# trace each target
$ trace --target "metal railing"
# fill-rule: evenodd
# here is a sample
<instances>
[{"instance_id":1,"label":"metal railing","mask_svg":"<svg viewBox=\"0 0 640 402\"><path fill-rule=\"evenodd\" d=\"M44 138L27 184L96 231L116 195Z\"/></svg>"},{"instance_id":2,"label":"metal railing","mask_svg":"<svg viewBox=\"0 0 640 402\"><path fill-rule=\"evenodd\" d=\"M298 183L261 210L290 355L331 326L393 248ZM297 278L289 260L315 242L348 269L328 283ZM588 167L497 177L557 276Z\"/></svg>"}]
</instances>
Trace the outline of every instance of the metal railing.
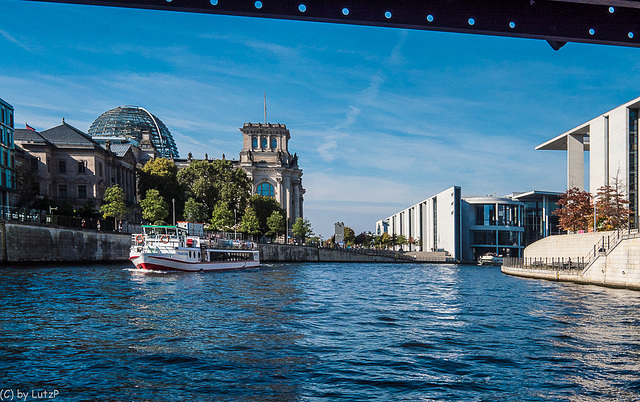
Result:
<instances>
[{"instance_id":1,"label":"metal railing","mask_svg":"<svg viewBox=\"0 0 640 402\"><path fill-rule=\"evenodd\" d=\"M567 271L576 270L582 271L587 266L583 256L574 258L567 257L553 258L537 258L535 257L525 258L505 257L503 263L504 266L516 268L538 269L543 270Z\"/></svg>"},{"instance_id":2,"label":"metal railing","mask_svg":"<svg viewBox=\"0 0 640 402\"><path fill-rule=\"evenodd\" d=\"M519 268L553 270L583 270L587 268L597 260L602 255L608 255L622 240L633 238L640 238L640 234L637 229L632 231L629 230L625 231L617 231L601 237L585 255L573 258L569 257L542 257L514 258L508 257L504 258L504 266Z\"/></svg>"}]
</instances>

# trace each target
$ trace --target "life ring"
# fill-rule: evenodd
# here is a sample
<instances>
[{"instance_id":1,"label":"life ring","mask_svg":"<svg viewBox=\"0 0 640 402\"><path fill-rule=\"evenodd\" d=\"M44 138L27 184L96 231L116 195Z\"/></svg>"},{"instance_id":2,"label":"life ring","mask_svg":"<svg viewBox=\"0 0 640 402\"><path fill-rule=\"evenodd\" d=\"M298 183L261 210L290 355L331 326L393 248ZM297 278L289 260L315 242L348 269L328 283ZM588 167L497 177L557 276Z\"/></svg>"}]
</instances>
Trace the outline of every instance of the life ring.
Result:
<instances>
[{"instance_id":1,"label":"life ring","mask_svg":"<svg viewBox=\"0 0 640 402\"><path fill-rule=\"evenodd\" d=\"M162 243L168 243L169 241L169 237L166 235L162 235L160 239Z\"/></svg>"},{"instance_id":2,"label":"life ring","mask_svg":"<svg viewBox=\"0 0 640 402\"><path fill-rule=\"evenodd\" d=\"M140 234L136 236L136 241L138 244L142 244L144 241L144 236Z\"/></svg>"}]
</instances>

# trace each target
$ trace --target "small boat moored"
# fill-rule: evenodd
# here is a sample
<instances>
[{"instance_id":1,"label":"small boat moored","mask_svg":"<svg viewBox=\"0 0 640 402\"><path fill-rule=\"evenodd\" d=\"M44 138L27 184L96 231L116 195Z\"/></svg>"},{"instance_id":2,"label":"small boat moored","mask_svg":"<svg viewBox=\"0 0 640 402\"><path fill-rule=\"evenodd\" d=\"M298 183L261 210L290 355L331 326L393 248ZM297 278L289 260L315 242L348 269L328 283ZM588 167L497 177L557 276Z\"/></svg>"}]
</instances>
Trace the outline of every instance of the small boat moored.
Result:
<instances>
[{"instance_id":1,"label":"small boat moored","mask_svg":"<svg viewBox=\"0 0 640 402\"><path fill-rule=\"evenodd\" d=\"M132 243L129 260L139 269L184 271L196 272L260 267L259 251L254 243L248 242L242 242L208 236L204 237L204 225L186 222L178 222L178 226L168 226L146 225L142 226L143 233L132 235Z\"/></svg>"},{"instance_id":2,"label":"small boat moored","mask_svg":"<svg viewBox=\"0 0 640 402\"><path fill-rule=\"evenodd\" d=\"M497 255L493 253L489 253L482 256L478 259L478 265L482 266L486 265L499 266L503 265L503 257L499 255Z\"/></svg>"}]
</instances>

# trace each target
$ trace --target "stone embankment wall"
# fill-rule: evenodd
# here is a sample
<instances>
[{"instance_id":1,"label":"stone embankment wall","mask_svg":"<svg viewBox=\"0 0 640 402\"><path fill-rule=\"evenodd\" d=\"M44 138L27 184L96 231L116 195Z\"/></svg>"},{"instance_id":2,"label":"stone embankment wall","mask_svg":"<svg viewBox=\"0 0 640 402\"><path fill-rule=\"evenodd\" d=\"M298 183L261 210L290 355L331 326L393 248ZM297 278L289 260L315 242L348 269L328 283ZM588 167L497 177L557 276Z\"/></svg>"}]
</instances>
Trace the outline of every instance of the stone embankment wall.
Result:
<instances>
[{"instance_id":1,"label":"stone embankment wall","mask_svg":"<svg viewBox=\"0 0 640 402\"><path fill-rule=\"evenodd\" d=\"M262 262L408 262L411 260L403 260L385 256L378 256L361 254L338 249L312 247L278 244L259 244L260 256Z\"/></svg>"},{"instance_id":2,"label":"stone embankment wall","mask_svg":"<svg viewBox=\"0 0 640 402\"><path fill-rule=\"evenodd\" d=\"M124 261L128 260L131 235L125 234L87 230L75 230L55 227L26 225L0 221L0 231L2 250L2 263L41 262L109 262Z\"/></svg>"},{"instance_id":3,"label":"stone embankment wall","mask_svg":"<svg viewBox=\"0 0 640 402\"><path fill-rule=\"evenodd\" d=\"M34 262L109 262L128 261L131 238L131 234L124 234L91 230L78 230L46 226L28 225L0 221L0 232L3 264ZM338 249L333 249L277 244L259 244L261 260L265 262L405 262L409 261L386 256L374 256L350 252Z\"/></svg>"},{"instance_id":4,"label":"stone embankment wall","mask_svg":"<svg viewBox=\"0 0 640 402\"><path fill-rule=\"evenodd\" d=\"M605 252L596 252L596 258L592 264L581 270L560 270L523 268L503 266L502 271L507 274L526 277L562 281L567 281L579 283L640 290L640 237L631 237L623 240L616 246ZM535 243L525 249L525 258L533 257L540 258L564 258L577 256L572 250L585 250L579 256L588 253L601 238L611 233L600 233L595 234L552 236ZM583 241L579 241L579 236L583 236ZM541 250L550 250L546 254ZM563 253L562 250L570 250ZM528 249L535 245L532 250Z\"/></svg>"},{"instance_id":5,"label":"stone embankment wall","mask_svg":"<svg viewBox=\"0 0 640 402\"><path fill-rule=\"evenodd\" d=\"M579 258L585 257L591 252L593 252L593 246L599 242L603 238L613 234L616 232L598 232L594 233L571 234L563 235L555 235L544 238L533 243L524 249L524 258L550 259L553 257L555 260L563 258L566 260L570 258L575 261Z\"/></svg>"}]
</instances>

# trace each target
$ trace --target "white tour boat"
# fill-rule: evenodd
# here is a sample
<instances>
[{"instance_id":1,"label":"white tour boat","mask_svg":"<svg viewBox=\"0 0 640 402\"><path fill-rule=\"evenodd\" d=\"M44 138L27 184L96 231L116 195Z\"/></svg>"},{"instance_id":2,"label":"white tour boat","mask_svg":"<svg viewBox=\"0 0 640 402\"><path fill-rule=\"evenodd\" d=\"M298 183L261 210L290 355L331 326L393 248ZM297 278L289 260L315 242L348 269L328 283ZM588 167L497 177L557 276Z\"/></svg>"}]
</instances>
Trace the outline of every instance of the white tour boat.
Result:
<instances>
[{"instance_id":1,"label":"white tour boat","mask_svg":"<svg viewBox=\"0 0 640 402\"><path fill-rule=\"evenodd\" d=\"M203 224L197 224L185 222L178 222L178 226L164 226L146 225L142 226L143 233L132 235L132 243L129 260L139 269L158 270L190 271L194 272L251 268L260 267L259 251L253 243L240 242L224 239L204 237Z\"/></svg>"}]
</instances>

